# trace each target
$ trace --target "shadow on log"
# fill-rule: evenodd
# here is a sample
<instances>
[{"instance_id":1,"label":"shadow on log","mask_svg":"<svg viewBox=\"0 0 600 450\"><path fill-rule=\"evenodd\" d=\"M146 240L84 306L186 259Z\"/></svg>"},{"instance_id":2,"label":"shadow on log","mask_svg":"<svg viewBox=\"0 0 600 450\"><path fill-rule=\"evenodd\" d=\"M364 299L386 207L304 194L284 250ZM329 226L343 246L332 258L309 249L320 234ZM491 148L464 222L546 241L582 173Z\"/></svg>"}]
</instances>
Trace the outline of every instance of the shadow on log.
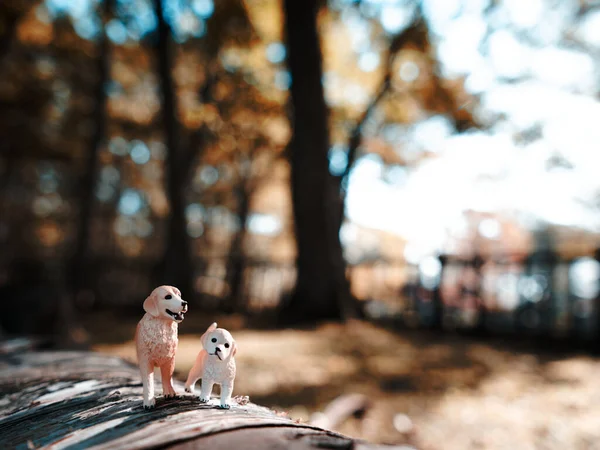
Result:
<instances>
[{"instance_id":1,"label":"shadow on log","mask_svg":"<svg viewBox=\"0 0 600 450\"><path fill-rule=\"evenodd\" d=\"M367 444L327 430L294 421L264 407L240 400L229 411L202 404L194 396L186 395L172 400L158 399L156 408L146 412L142 407L142 389L137 368L121 359L88 352L31 352L0 355L0 434L4 448L101 449L147 449L151 448L210 449L250 448L263 449L344 449L367 450L390 447ZM183 384L175 383L176 390L183 393Z\"/></svg>"}]
</instances>

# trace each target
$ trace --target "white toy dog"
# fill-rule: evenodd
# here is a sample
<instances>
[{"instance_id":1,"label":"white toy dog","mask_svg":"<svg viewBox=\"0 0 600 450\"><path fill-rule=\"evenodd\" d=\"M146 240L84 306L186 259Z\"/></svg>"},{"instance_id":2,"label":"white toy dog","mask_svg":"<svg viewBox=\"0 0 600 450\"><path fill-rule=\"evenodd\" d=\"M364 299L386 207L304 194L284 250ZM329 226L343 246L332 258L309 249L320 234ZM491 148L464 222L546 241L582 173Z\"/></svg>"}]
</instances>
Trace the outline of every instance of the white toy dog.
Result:
<instances>
[{"instance_id":1,"label":"white toy dog","mask_svg":"<svg viewBox=\"0 0 600 450\"><path fill-rule=\"evenodd\" d=\"M148 409L155 406L154 389L154 367L160 368L164 397L172 397L177 396L172 383L172 376L174 371L175 355L178 343L178 324L184 319L184 315L187 311L187 302L181 299L181 293L177 288L170 286L160 286L153 290L143 303L143 307L146 313L137 325L135 337L138 363L143 383L143 406Z\"/></svg>"},{"instance_id":2,"label":"white toy dog","mask_svg":"<svg viewBox=\"0 0 600 450\"><path fill-rule=\"evenodd\" d=\"M199 352L194 365L190 371L185 386L185 390L194 394L194 385L202 377L200 401L204 403L209 402L214 383L221 385L220 408L229 409L236 371L236 366L234 358L237 351L236 343L231 334L226 329L218 328L214 322L201 337L201 342L203 346L203 350Z\"/></svg>"}]
</instances>

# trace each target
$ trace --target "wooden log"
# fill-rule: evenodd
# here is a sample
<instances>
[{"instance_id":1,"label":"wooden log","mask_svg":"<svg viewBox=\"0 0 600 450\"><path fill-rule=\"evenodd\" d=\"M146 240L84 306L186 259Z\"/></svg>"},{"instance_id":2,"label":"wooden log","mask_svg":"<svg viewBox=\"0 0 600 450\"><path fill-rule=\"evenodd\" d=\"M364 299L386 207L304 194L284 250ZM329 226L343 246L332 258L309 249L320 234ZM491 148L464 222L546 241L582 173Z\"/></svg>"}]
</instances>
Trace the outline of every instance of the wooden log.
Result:
<instances>
[{"instance_id":1,"label":"wooden log","mask_svg":"<svg viewBox=\"0 0 600 450\"><path fill-rule=\"evenodd\" d=\"M2 448L30 449L34 448L63 449L139 449L162 448L195 449L291 449L298 450L319 448L369 450L385 447L364 443L322 428L296 422L269 409L240 399L229 411L203 404L190 394L167 400L158 397L156 409L145 411L142 406L142 389L137 367L118 358L95 353L65 351L61 352L40 352L10 353L0 356L0 440ZM176 382L175 389L183 394L183 383Z\"/></svg>"}]
</instances>

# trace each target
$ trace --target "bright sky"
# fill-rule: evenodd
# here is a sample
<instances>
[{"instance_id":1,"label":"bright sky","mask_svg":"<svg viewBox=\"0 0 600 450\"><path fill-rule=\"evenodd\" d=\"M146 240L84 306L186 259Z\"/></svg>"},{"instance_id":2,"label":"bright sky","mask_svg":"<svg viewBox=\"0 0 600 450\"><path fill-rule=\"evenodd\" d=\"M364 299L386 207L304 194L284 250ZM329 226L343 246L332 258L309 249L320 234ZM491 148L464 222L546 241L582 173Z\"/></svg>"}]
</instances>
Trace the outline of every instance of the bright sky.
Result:
<instances>
[{"instance_id":1,"label":"bright sky","mask_svg":"<svg viewBox=\"0 0 600 450\"><path fill-rule=\"evenodd\" d=\"M475 112L477 117L492 125L489 130L470 132L460 135L453 134L443 117L434 117L413 126L408 132L411 152L434 151L437 157L408 170L397 182L390 182L387 170L378 157L370 155L360 158L351 174L347 204L348 219L353 223L398 234L409 241L409 250L414 259L443 249L449 232L464 227L463 212L467 210L508 212L523 218L524 223L544 222L600 231L600 215L595 203L600 186L597 169L600 165L600 128L597 124L600 113L600 103L594 96L598 90L598 66L590 49L600 50L600 10L590 12L580 21L573 20L579 1L504 0L494 10L489 21L481 15L490 0L424 0L425 14L435 36L443 71L445 76L465 76L467 89L480 98L481 105ZM542 137L527 145L516 143L515 135L538 127ZM573 168L550 167L548 161L558 156ZM566 33L571 33L578 44L565 44Z\"/></svg>"}]
</instances>

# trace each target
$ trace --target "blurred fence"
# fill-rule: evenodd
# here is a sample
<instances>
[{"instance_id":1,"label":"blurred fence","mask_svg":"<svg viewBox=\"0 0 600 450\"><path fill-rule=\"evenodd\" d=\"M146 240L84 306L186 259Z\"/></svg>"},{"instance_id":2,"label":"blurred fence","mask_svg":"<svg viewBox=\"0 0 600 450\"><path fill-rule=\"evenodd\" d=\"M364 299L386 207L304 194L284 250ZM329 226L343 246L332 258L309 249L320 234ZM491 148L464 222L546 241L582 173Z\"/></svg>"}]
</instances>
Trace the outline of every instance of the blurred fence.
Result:
<instances>
[{"instance_id":1,"label":"blurred fence","mask_svg":"<svg viewBox=\"0 0 600 450\"><path fill-rule=\"evenodd\" d=\"M449 256L424 258L418 265L396 262L374 261L348 266L347 273L353 294L359 299L368 318L375 320L391 319L405 326L498 333L515 333L530 336L567 338L585 342L600 338L600 249L594 258L587 256L565 260L551 251L534 253L524 259L508 255L488 259L478 255L466 259ZM195 283L197 306L215 310L242 312L251 315L274 310L293 288L296 275L294 264L282 264L250 259L244 261L240 298L232 299L230 286L231 274L228 270L229 256L195 259ZM90 261L90 273L94 274L88 285L88 294L78 299L79 306L108 308L126 305L135 306L153 287L152 273L156 262L145 258L131 259L97 258ZM32 268L26 263L23 267L30 279ZM53 273L60 273L59 267Z\"/></svg>"},{"instance_id":2,"label":"blurred fence","mask_svg":"<svg viewBox=\"0 0 600 450\"><path fill-rule=\"evenodd\" d=\"M406 266L401 281L399 268L379 263L370 264L371 282L360 288L369 295L361 298L366 301L365 309L368 315L375 319L393 318L410 327L424 327L451 330L455 329L485 333L514 333L532 336L566 338L582 341L589 341L600 338L600 301L600 262L597 258L585 257L561 260L554 252L537 252L522 260L507 256L486 259L478 255L465 259L446 256L426 258L419 265ZM365 271L363 266L349 268L351 280L353 271Z\"/></svg>"}]
</instances>

